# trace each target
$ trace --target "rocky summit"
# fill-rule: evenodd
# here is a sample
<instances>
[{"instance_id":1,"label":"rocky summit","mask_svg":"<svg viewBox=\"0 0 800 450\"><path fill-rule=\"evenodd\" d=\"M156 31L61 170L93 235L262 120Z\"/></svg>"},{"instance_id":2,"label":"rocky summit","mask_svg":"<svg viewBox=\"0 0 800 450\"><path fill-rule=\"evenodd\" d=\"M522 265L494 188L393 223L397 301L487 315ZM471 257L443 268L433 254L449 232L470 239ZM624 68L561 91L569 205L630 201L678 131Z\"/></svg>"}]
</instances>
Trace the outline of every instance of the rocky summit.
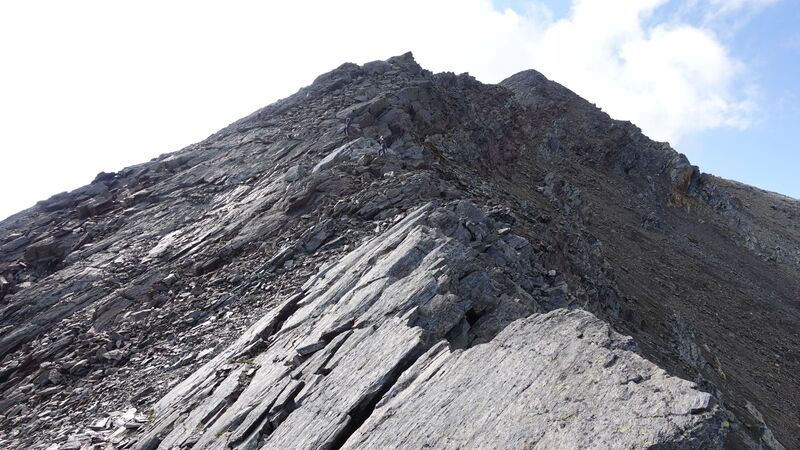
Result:
<instances>
[{"instance_id":1,"label":"rocky summit","mask_svg":"<svg viewBox=\"0 0 800 450\"><path fill-rule=\"evenodd\" d=\"M432 73L420 67L409 53L382 61L342 65L291 96L243 118L201 142L115 173L100 173L90 185L54 196L0 223L0 449L123 449L539 448L680 448L797 449L800 441L800 201L705 174L665 143L651 141L634 124L615 120L564 87L529 69L495 85L482 84L467 74Z\"/></svg>"}]
</instances>

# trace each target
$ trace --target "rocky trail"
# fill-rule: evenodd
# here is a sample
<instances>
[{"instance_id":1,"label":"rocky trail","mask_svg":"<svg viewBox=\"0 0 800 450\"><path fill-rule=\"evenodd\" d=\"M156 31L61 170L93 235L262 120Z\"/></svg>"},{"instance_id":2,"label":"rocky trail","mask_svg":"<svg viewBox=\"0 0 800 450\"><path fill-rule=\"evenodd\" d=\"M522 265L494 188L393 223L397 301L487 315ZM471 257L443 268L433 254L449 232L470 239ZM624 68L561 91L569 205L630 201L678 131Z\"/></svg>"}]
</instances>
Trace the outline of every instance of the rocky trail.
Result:
<instances>
[{"instance_id":1,"label":"rocky trail","mask_svg":"<svg viewBox=\"0 0 800 450\"><path fill-rule=\"evenodd\" d=\"M66 449L527 448L800 448L800 201L703 173L665 143L651 141L632 123L617 121L562 86L531 69L495 85L482 84L466 74L430 73L406 54L384 61L340 66L293 95L241 119L199 143L116 173L101 173L89 186L53 197L0 222L0 448Z\"/></svg>"}]
</instances>

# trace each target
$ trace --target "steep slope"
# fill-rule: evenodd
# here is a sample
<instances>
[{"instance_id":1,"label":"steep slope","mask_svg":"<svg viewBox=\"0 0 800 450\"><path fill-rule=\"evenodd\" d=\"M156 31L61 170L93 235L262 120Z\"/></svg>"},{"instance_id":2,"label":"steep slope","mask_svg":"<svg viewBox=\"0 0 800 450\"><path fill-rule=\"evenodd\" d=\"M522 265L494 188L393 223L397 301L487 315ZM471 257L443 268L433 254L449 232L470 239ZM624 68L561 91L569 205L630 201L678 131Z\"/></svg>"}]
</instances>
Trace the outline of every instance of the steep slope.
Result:
<instances>
[{"instance_id":1,"label":"steep slope","mask_svg":"<svg viewBox=\"0 0 800 450\"><path fill-rule=\"evenodd\" d=\"M430 74L407 55L363 65L345 64L295 94L233 124L200 143L114 174L100 174L90 186L54 197L0 223L0 447L43 448L54 442L76 449L98 441L124 447L337 448L343 446L559 446L800 447L800 327L800 204L795 200L703 174L666 144L649 141L633 124L613 120L565 88L529 70L496 85L483 85L467 75ZM376 138L384 135L391 147L381 156ZM340 125L348 114L354 122L347 136Z\"/></svg>"},{"instance_id":2,"label":"steep slope","mask_svg":"<svg viewBox=\"0 0 800 450\"><path fill-rule=\"evenodd\" d=\"M657 443L716 442L721 434L721 417L710 396L692 389L691 383L672 378L632 353L630 344L588 313L570 314L561 308L532 322L517 322L495 339L496 334L516 319L528 316L561 299L551 291L535 288L542 285L529 261L536 259L524 238L510 234L497 237L495 225L467 201L445 206L424 205L378 238L369 241L330 268L323 269L305 285L302 292L290 300L156 404L154 428L141 440L141 448L163 447L230 448L422 448L430 446L515 447L525 444L582 446L619 440L620 430L631 430L618 444L629 449ZM370 424L361 424L378 413L397 419L373 435ZM371 414L378 401L395 400ZM475 419L463 414L470 404L474 409ZM240 357L254 354L252 361L241 361ZM248 350L254 345L265 347L256 352ZM418 387L425 379L432 385ZM414 405L402 400L416 398Z\"/></svg>"}]
</instances>

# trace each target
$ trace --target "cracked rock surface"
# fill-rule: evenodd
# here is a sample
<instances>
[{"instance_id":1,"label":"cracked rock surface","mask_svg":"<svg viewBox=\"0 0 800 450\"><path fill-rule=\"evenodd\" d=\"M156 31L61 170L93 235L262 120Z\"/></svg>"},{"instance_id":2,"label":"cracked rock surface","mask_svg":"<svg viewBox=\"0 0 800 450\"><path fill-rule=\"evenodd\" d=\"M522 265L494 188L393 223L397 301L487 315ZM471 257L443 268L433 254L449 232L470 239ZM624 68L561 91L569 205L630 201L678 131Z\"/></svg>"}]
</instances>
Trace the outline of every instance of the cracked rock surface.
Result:
<instances>
[{"instance_id":1,"label":"cracked rock surface","mask_svg":"<svg viewBox=\"0 0 800 450\"><path fill-rule=\"evenodd\" d=\"M720 444L721 434L718 412L709 394L696 391L693 383L673 378L634 353L632 340L623 338L588 312L559 309L545 315L530 315L543 310L540 290L527 290L492 266L492 258L470 247L471 238L458 233L466 223L487 230L485 240L502 249L506 241L491 234L495 226L470 203L461 202L440 207L426 206L316 276L276 314L199 371L156 405L157 424L143 439L142 447L245 448L375 448L476 447L563 446L616 445L625 449L660 443ZM237 363L242 349L251 346L252 336L260 336L266 349L251 361ZM507 247L505 264L525 264L524 254ZM275 326L285 308L293 311L289 318Z\"/></svg>"},{"instance_id":2,"label":"cracked rock surface","mask_svg":"<svg viewBox=\"0 0 800 450\"><path fill-rule=\"evenodd\" d=\"M20 449L495 448L800 448L800 234L798 201L703 173L665 143L650 141L632 123L617 121L562 86L531 70L516 74L497 85L485 85L466 74L431 74L407 54L362 65L346 64L317 78L313 84L232 124L199 143L115 173L100 173L90 185L57 195L0 222L0 448Z\"/></svg>"},{"instance_id":3,"label":"cracked rock surface","mask_svg":"<svg viewBox=\"0 0 800 450\"><path fill-rule=\"evenodd\" d=\"M488 344L452 352L442 342L420 357L383 398L369 419L347 443L347 448L493 448L497 445L510 448L645 448L651 445L669 443L676 446L697 447L719 444L715 439L714 407L710 395L694 389L691 383L670 376L633 352L631 340L612 331L607 325L586 311L558 309L546 314L533 316L513 322Z\"/></svg>"}]
</instances>

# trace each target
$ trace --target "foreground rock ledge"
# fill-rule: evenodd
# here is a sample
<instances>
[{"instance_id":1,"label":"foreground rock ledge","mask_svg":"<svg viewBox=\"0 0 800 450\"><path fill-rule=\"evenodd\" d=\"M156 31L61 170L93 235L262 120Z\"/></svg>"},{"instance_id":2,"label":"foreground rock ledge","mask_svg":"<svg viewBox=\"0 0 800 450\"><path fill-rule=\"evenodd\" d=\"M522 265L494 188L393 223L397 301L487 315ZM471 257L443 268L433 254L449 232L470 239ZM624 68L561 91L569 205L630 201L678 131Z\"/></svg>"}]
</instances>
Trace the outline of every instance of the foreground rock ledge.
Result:
<instances>
[{"instance_id":1,"label":"foreground rock ledge","mask_svg":"<svg viewBox=\"0 0 800 450\"><path fill-rule=\"evenodd\" d=\"M555 301L552 288L539 289L540 280L517 276L521 273L535 273L527 240L506 232L471 202L461 201L439 206L429 204L414 211L403 220L311 278L302 291L263 318L239 340L157 403L155 423L137 444L140 449L164 448L308 449L325 448L446 448L595 447L639 448L659 444L720 446L721 413L708 394L695 390L692 383L671 376L633 352L633 340L621 336L589 312L559 308L542 315ZM501 268L525 268L507 274Z\"/></svg>"},{"instance_id":2,"label":"foreground rock ledge","mask_svg":"<svg viewBox=\"0 0 800 450\"><path fill-rule=\"evenodd\" d=\"M394 389L390 391L366 423L347 443L347 448L644 448L657 444L673 444L683 447L696 448L715 444L719 425L715 417L717 410L708 394L694 390L690 382L672 377L631 351L631 340L611 330L608 326L586 311L560 309L549 313L516 321L489 343L463 351L450 352L444 343L433 348L403 375Z\"/></svg>"}]
</instances>

